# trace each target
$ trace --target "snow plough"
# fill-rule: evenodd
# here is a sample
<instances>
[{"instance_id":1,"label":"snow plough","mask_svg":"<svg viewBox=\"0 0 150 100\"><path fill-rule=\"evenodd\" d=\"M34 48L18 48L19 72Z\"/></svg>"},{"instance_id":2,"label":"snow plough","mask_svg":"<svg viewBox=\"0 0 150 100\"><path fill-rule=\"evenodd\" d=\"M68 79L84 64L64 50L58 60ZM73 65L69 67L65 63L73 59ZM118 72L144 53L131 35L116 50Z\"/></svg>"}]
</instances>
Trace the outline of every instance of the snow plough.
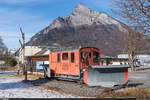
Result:
<instances>
[{"instance_id":1,"label":"snow plough","mask_svg":"<svg viewBox=\"0 0 150 100\"><path fill-rule=\"evenodd\" d=\"M63 80L79 81L88 85L89 86L97 86L112 87L116 85L126 84L128 81L128 66L124 65L114 65L102 66L100 63L100 51L98 48L92 47L84 47L80 48L76 48L58 49L52 49L49 55L49 66L45 67L44 66L45 77L51 78L55 78Z\"/></svg>"}]
</instances>

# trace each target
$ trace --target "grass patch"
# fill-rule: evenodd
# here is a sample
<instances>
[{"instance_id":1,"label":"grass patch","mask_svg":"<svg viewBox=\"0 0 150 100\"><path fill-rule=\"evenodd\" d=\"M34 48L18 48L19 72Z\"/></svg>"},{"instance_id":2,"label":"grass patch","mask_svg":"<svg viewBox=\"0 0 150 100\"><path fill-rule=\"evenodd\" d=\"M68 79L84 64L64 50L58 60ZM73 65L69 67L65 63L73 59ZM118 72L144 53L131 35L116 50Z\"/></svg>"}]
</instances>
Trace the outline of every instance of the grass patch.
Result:
<instances>
[{"instance_id":1,"label":"grass patch","mask_svg":"<svg viewBox=\"0 0 150 100\"><path fill-rule=\"evenodd\" d=\"M147 98L145 99L150 98L150 89L138 88L125 88L124 91L118 92L114 92L104 93L97 96L98 98L102 98L106 97L104 98L111 97L116 98L120 97L135 98L141 98L139 99Z\"/></svg>"},{"instance_id":2,"label":"grass patch","mask_svg":"<svg viewBox=\"0 0 150 100\"><path fill-rule=\"evenodd\" d=\"M29 74L28 73L27 78L35 79L44 78L44 76L43 75L35 74ZM9 76L13 77L24 78L26 76L21 73L19 75L15 74L10 74Z\"/></svg>"},{"instance_id":3,"label":"grass patch","mask_svg":"<svg viewBox=\"0 0 150 100\"><path fill-rule=\"evenodd\" d=\"M0 67L0 72L9 71L17 71L18 69L18 67Z\"/></svg>"},{"instance_id":4,"label":"grass patch","mask_svg":"<svg viewBox=\"0 0 150 100\"><path fill-rule=\"evenodd\" d=\"M147 70L143 70L133 71L129 71L127 72L138 73L136 72L141 73L149 72L149 70L145 69Z\"/></svg>"},{"instance_id":5,"label":"grass patch","mask_svg":"<svg viewBox=\"0 0 150 100\"><path fill-rule=\"evenodd\" d=\"M63 90L57 87L52 87L44 85L43 87L42 85L42 88L55 91L59 92L63 92Z\"/></svg>"}]
</instances>

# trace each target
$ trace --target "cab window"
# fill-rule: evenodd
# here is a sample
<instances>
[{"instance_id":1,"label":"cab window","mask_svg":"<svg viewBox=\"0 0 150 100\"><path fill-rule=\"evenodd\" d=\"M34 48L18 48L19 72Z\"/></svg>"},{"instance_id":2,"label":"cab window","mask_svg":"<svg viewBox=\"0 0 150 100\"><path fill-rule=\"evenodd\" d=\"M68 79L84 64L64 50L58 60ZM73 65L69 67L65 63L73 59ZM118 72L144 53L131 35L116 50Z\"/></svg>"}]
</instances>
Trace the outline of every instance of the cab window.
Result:
<instances>
[{"instance_id":1,"label":"cab window","mask_svg":"<svg viewBox=\"0 0 150 100\"><path fill-rule=\"evenodd\" d=\"M73 63L75 59L74 60L75 56L74 58L74 53L71 53L71 62Z\"/></svg>"},{"instance_id":2,"label":"cab window","mask_svg":"<svg viewBox=\"0 0 150 100\"><path fill-rule=\"evenodd\" d=\"M89 52L89 58L91 58L91 52Z\"/></svg>"},{"instance_id":3,"label":"cab window","mask_svg":"<svg viewBox=\"0 0 150 100\"><path fill-rule=\"evenodd\" d=\"M99 62L99 53L97 52L93 52L93 62Z\"/></svg>"},{"instance_id":4,"label":"cab window","mask_svg":"<svg viewBox=\"0 0 150 100\"><path fill-rule=\"evenodd\" d=\"M60 62L60 54L58 52L57 57L57 62Z\"/></svg>"},{"instance_id":5,"label":"cab window","mask_svg":"<svg viewBox=\"0 0 150 100\"><path fill-rule=\"evenodd\" d=\"M62 60L68 60L68 53L63 53L62 56Z\"/></svg>"},{"instance_id":6,"label":"cab window","mask_svg":"<svg viewBox=\"0 0 150 100\"><path fill-rule=\"evenodd\" d=\"M88 53L86 52L81 52L80 56L81 54L81 62L86 62L88 58Z\"/></svg>"}]
</instances>

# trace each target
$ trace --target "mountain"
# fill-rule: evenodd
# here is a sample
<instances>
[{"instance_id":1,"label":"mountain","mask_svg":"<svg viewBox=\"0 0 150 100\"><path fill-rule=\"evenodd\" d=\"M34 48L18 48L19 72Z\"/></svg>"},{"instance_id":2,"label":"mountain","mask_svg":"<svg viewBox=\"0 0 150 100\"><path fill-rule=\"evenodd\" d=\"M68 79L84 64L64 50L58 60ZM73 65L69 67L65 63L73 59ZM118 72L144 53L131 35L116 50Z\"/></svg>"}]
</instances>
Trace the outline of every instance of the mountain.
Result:
<instances>
[{"instance_id":1,"label":"mountain","mask_svg":"<svg viewBox=\"0 0 150 100\"><path fill-rule=\"evenodd\" d=\"M125 32L128 26L120 22L104 13L93 11L87 7L81 4L78 4L74 9L71 15L69 16L65 16L64 18L60 17L56 18L50 25L39 32L32 37L28 43L27 41L27 45L40 45L48 46L54 44L59 44L62 46L88 46L97 47L101 49L102 54L109 56L115 56L120 53L120 46L121 36L123 33L124 30Z\"/></svg>"}]
</instances>

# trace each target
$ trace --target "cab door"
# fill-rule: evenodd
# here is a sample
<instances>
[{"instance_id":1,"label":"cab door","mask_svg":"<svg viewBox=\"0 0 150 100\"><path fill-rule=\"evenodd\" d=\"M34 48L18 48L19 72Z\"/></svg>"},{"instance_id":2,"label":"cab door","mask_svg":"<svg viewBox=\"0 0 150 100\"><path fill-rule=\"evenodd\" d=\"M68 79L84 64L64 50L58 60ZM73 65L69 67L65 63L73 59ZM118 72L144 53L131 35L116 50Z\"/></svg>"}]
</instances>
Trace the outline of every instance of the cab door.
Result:
<instances>
[{"instance_id":1,"label":"cab door","mask_svg":"<svg viewBox=\"0 0 150 100\"><path fill-rule=\"evenodd\" d=\"M63 53L62 54L61 67L62 69L61 73L63 74L67 74L68 76L69 72L69 56L68 52L65 52Z\"/></svg>"},{"instance_id":2,"label":"cab door","mask_svg":"<svg viewBox=\"0 0 150 100\"><path fill-rule=\"evenodd\" d=\"M88 52L89 51L85 50L83 52L83 49L80 53L80 58L81 56L80 60L81 58L81 64L82 68L84 68L88 66L89 65Z\"/></svg>"},{"instance_id":3,"label":"cab door","mask_svg":"<svg viewBox=\"0 0 150 100\"><path fill-rule=\"evenodd\" d=\"M69 57L70 61L70 67L69 65L70 71L70 75L74 75L78 76L79 74L79 56L78 52L73 51L71 52L70 53L70 59Z\"/></svg>"}]
</instances>

